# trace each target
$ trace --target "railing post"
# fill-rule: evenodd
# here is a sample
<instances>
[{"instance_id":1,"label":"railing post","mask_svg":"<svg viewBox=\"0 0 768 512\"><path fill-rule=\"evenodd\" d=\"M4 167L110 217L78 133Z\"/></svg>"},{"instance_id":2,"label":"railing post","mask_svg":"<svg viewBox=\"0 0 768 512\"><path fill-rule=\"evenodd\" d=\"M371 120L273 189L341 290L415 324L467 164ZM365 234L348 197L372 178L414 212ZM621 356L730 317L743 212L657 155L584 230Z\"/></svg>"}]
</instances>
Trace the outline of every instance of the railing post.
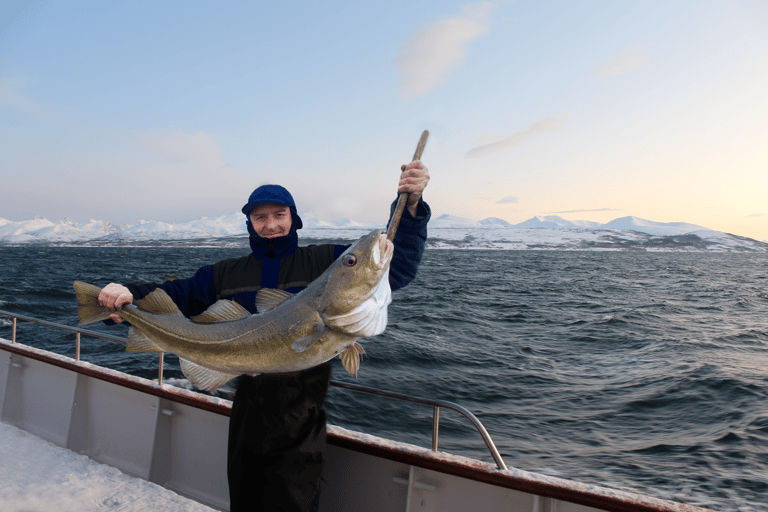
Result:
<instances>
[{"instance_id":1,"label":"railing post","mask_svg":"<svg viewBox=\"0 0 768 512\"><path fill-rule=\"evenodd\" d=\"M432 451L437 452L438 450L438 442L439 424L440 410L439 406L434 406L433 421L432 446Z\"/></svg>"},{"instance_id":2,"label":"railing post","mask_svg":"<svg viewBox=\"0 0 768 512\"><path fill-rule=\"evenodd\" d=\"M12 320L12 344L15 344L16 342L16 331L17 321L16 317L13 317Z\"/></svg>"},{"instance_id":3,"label":"railing post","mask_svg":"<svg viewBox=\"0 0 768 512\"><path fill-rule=\"evenodd\" d=\"M81 333L80 332L76 332L76 361L80 361L81 337Z\"/></svg>"},{"instance_id":4,"label":"railing post","mask_svg":"<svg viewBox=\"0 0 768 512\"><path fill-rule=\"evenodd\" d=\"M158 384L162 386L163 382L163 376L164 356L164 352L160 352L159 354L158 371Z\"/></svg>"}]
</instances>

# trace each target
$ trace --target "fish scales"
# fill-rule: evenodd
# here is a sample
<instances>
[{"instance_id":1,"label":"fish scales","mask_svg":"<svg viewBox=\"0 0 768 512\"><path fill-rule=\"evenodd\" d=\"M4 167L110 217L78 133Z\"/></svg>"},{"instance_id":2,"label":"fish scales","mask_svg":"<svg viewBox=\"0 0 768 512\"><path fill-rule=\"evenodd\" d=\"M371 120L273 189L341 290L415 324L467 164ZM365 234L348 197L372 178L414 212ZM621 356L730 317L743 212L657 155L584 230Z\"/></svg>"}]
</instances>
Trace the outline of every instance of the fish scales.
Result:
<instances>
[{"instance_id":1,"label":"fish scales","mask_svg":"<svg viewBox=\"0 0 768 512\"><path fill-rule=\"evenodd\" d=\"M233 301L220 300L202 314L190 320L184 317L167 294L160 287L135 303L123 306L119 314L131 323L126 350L136 352L169 352L179 356L183 373L199 389L213 390L240 374L278 373L299 371L318 365L340 354L344 366L351 374L356 374L362 349L355 340L383 333L387 322L387 307L391 300L388 274L393 252L392 243L381 230L374 230L351 246L319 277L306 288L294 296L278 290L263 290L256 296L260 314L253 315ZM80 325L107 319L112 312L98 304L99 287L76 281L74 287L77 293Z\"/></svg>"}]
</instances>

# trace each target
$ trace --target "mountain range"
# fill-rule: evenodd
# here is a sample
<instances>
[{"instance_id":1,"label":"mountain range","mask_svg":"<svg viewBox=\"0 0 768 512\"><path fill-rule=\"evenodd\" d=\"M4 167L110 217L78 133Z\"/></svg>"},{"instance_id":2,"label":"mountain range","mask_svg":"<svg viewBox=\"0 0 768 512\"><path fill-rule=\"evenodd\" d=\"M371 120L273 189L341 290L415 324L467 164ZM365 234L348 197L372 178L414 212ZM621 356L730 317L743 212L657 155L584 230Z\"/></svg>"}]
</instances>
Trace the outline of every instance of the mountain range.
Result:
<instances>
[{"instance_id":1,"label":"mountain range","mask_svg":"<svg viewBox=\"0 0 768 512\"><path fill-rule=\"evenodd\" d=\"M506 249L681 251L768 252L768 243L709 229L705 227L683 222L661 223L630 216L618 218L606 223L587 221L570 221L558 216L536 216L518 224L512 224L502 219L492 217L479 221L444 214L430 220L428 248L473 248ZM0 218L0 245L42 244L47 245L194 245L248 246L243 213L235 212L221 216L174 224L158 221L141 221L135 224L120 225L94 220L78 223L65 219L55 223L41 217L25 221L12 221ZM302 214L304 228L299 232L302 243L332 240L346 241L355 240L372 229L383 228L381 224L362 224L349 219L321 220L310 214Z\"/></svg>"}]
</instances>

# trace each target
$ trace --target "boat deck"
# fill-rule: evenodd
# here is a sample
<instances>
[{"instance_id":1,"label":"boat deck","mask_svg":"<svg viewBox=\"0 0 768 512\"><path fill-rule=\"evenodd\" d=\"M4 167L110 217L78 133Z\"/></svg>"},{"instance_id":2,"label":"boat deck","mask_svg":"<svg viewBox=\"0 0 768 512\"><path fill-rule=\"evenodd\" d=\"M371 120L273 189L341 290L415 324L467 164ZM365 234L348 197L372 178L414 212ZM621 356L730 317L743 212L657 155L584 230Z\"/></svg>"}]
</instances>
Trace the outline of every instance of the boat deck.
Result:
<instances>
[{"instance_id":1,"label":"boat deck","mask_svg":"<svg viewBox=\"0 0 768 512\"><path fill-rule=\"evenodd\" d=\"M80 455L43 439L22 429L0 422L0 502L4 511L11 512L24 511L47 512L102 512L106 509L127 512L147 512L152 511L175 512L213 512L217 510L151 482L127 474L109 465L97 462L84 455Z\"/></svg>"},{"instance_id":2,"label":"boat deck","mask_svg":"<svg viewBox=\"0 0 768 512\"><path fill-rule=\"evenodd\" d=\"M222 511L228 509L228 489L226 479L226 449L230 401L126 374L0 338L0 420L64 448L84 463L86 458L117 468L122 472ZM463 512L481 507L484 512L583 512L601 510L624 512L667 512L700 511L705 509L650 497L505 467L502 461L492 464L423 447L397 442L329 425L320 511L342 512L364 509L373 512Z\"/></svg>"}]
</instances>

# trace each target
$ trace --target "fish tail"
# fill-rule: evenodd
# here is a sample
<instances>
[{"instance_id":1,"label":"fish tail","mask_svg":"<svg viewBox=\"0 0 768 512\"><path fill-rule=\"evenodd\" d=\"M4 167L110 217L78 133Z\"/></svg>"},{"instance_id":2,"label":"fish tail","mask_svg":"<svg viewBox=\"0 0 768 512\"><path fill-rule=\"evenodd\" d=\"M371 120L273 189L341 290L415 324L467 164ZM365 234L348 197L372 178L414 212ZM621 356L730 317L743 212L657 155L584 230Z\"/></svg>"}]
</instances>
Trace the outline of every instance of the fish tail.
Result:
<instances>
[{"instance_id":1,"label":"fish tail","mask_svg":"<svg viewBox=\"0 0 768 512\"><path fill-rule=\"evenodd\" d=\"M74 288L76 292L78 305L79 325L85 325L110 318L111 311L103 306L99 305L98 298L101 288L96 286L79 281L74 281Z\"/></svg>"}]
</instances>

